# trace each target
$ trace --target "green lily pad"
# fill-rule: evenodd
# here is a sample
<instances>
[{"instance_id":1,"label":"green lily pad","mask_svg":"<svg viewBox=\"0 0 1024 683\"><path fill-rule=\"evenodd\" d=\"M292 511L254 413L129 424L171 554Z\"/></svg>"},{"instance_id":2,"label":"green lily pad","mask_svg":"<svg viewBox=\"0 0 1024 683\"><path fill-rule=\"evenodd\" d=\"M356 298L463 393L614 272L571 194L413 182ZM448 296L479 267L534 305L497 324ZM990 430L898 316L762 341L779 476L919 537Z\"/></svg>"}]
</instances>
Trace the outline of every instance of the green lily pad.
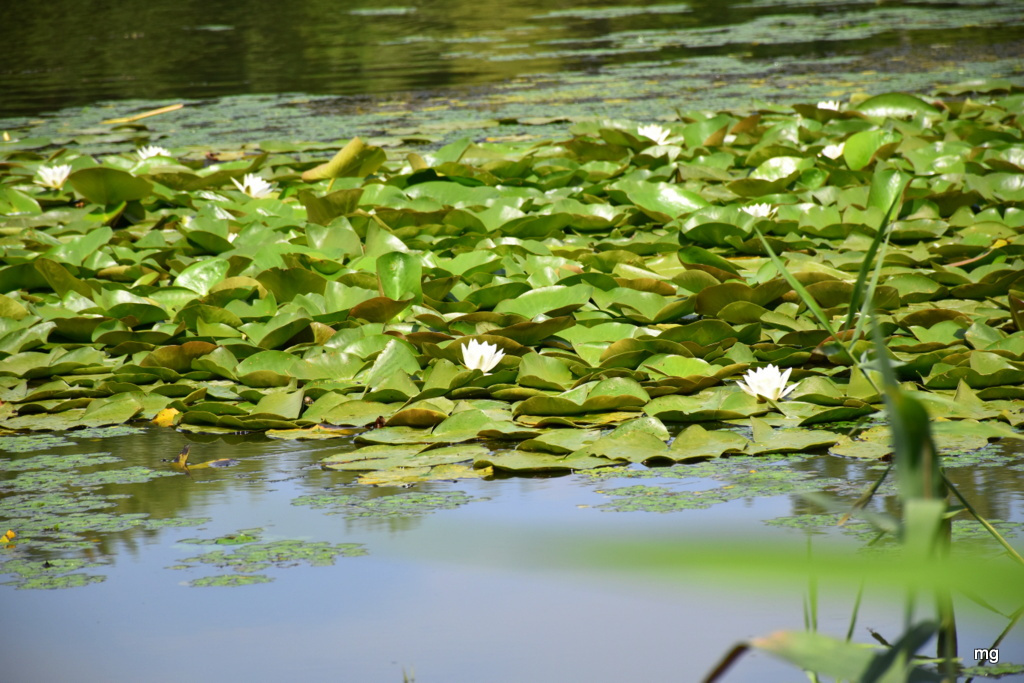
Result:
<instances>
[{"instance_id":1,"label":"green lily pad","mask_svg":"<svg viewBox=\"0 0 1024 683\"><path fill-rule=\"evenodd\" d=\"M694 459L715 458L727 453L734 453L743 452L747 448L749 441L741 435L734 432L722 430L706 430L698 424L692 424L682 431L673 441L669 450L669 454L672 459L679 461Z\"/></svg>"},{"instance_id":2,"label":"green lily pad","mask_svg":"<svg viewBox=\"0 0 1024 683\"><path fill-rule=\"evenodd\" d=\"M679 395L662 396L654 399L644 407L644 412L665 422L702 422L738 419L768 412L768 406L758 403L757 399L737 390L731 391L720 390L710 395L683 396Z\"/></svg>"},{"instance_id":3,"label":"green lily pad","mask_svg":"<svg viewBox=\"0 0 1024 683\"><path fill-rule=\"evenodd\" d=\"M750 418L750 422L753 432L752 440L746 445L746 451L751 454L769 453L798 452L826 448L836 444L839 438L835 433L822 430L794 429L774 429L764 421L757 418Z\"/></svg>"},{"instance_id":4,"label":"green lily pad","mask_svg":"<svg viewBox=\"0 0 1024 683\"><path fill-rule=\"evenodd\" d=\"M127 172L105 167L91 167L76 171L68 176L68 181L75 190L91 202L106 206L147 198L153 191L152 184Z\"/></svg>"},{"instance_id":5,"label":"green lily pad","mask_svg":"<svg viewBox=\"0 0 1024 683\"><path fill-rule=\"evenodd\" d=\"M346 453L341 453L327 457L321 461L322 466L327 469L364 471L371 470L379 471L399 467L406 468L427 467L475 461L485 456L487 451L481 446L453 446L430 449L425 445L392 446L388 445L372 445Z\"/></svg>"}]
</instances>

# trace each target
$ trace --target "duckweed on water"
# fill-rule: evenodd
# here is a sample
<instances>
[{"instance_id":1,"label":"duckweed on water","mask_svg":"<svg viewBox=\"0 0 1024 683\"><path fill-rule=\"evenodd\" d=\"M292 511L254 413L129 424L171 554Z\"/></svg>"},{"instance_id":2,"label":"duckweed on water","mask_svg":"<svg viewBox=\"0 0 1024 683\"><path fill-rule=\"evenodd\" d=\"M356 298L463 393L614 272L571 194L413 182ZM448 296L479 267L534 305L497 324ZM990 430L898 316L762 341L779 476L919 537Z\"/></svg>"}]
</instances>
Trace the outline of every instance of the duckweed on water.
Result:
<instances>
[{"instance_id":1,"label":"duckweed on water","mask_svg":"<svg viewBox=\"0 0 1024 683\"><path fill-rule=\"evenodd\" d=\"M1024 673L1024 664L1007 663L990 664L967 667L960 671L961 676L976 677L997 678L1006 675Z\"/></svg>"},{"instance_id":2,"label":"duckweed on water","mask_svg":"<svg viewBox=\"0 0 1024 683\"><path fill-rule=\"evenodd\" d=\"M179 542L183 543L202 545L239 545L256 542L261 537L264 529L258 528L241 530L237 533L211 539L185 539Z\"/></svg>"},{"instance_id":3,"label":"duckweed on water","mask_svg":"<svg viewBox=\"0 0 1024 683\"><path fill-rule=\"evenodd\" d=\"M233 587L269 583L274 580L266 575L256 574L228 574L215 576L199 578L188 582L188 585L192 587Z\"/></svg>"},{"instance_id":4,"label":"duckweed on water","mask_svg":"<svg viewBox=\"0 0 1024 683\"><path fill-rule=\"evenodd\" d=\"M369 498L362 494L331 493L301 496L292 500L293 505L308 506L318 509L325 510L327 514L342 514L348 517L406 517L422 515L437 511L454 509L468 503L488 499L471 496L461 491L405 491L391 495Z\"/></svg>"},{"instance_id":5,"label":"duckweed on water","mask_svg":"<svg viewBox=\"0 0 1024 683\"><path fill-rule=\"evenodd\" d=\"M122 460L105 452L84 453L61 455L40 455L14 460L0 460L0 471L14 471L35 470L58 471L113 463Z\"/></svg>"},{"instance_id":6,"label":"duckweed on water","mask_svg":"<svg viewBox=\"0 0 1024 683\"><path fill-rule=\"evenodd\" d=\"M22 535L26 536L35 530L42 532L59 532L66 535L75 535L118 532L133 529L153 530L168 527L185 527L207 522L209 519L181 519L177 518L155 519L144 513L125 513L117 514L95 513L73 513L59 516L57 522L47 525L48 520L37 520L32 523L24 524Z\"/></svg>"},{"instance_id":7,"label":"duckweed on water","mask_svg":"<svg viewBox=\"0 0 1024 683\"><path fill-rule=\"evenodd\" d=\"M998 547L991 535L983 526L973 519L957 519L952 521L952 539L955 543L959 541L966 541L979 543L990 546L994 549ZM1000 533L1005 538L1011 538L1024 536L1024 523L1020 522L998 521L992 521L991 523Z\"/></svg>"},{"instance_id":8,"label":"duckweed on water","mask_svg":"<svg viewBox=\"0 0 1024 683\"><path fill-rule=\"evenodd\" d=\"M23 519L42 513L51 512L55 514L69 514L113 507L117 505L116 500L120 498L126 498L128 494L114 495L101 495L89 492L79 492L73 493L53 491L35 494L21 493L0 497L0 516L7 520L16 518Z\"/></svg>"},{"instance_id":9,"label":"duckweed on water","mask_svg":"<svg viewBox=\"0 0 1024 683\"><path fill-rule=\"evenodd\" d=\"M878 534L877 527L854 518L841 525L839 523L843 516L839 514L802 514L781 517L764 521L768 526L795 529L810 533L821 534L832 532L839 532L857 539L861 542L872 541ZM997 551L1001 548L985 528L974 519L955 519L951 523L952 540L955 547L964 550L963 544L968 543L968 552L980 549ZM1024 522L989 521L1003 537L1008 539L1024 536ZM873 547L877 549L884 548L896 549L901 547L896 537L890 534L877 541Z\"/></svg>"},{"instance_id":10,"label":"duckweed on water","mask_svg":"<svg viewBox=\"0 0 1024 683\"><path fill-rule=\"evenodd\" d=\"M125 424L111 426L86 428L68 432L67 436L77 439L102 439L112 437L140 434L145 431L141 428Z\"/></svg>"},{"instance_id":11,"label":"duckweed on water","mask_svg":"<svg viewBox=\"0 0 1024 683\"><path fill-rule=\"evenodd\" d=\"M43 450L71 445L72 443L60 435L48 434L15 435L0 436L0 450L15 453Z\"/></svg>"},{"instance_id":12,"label":"duckweed on water","mask_svg":"<svg viewBox=\"0 0 1024 683\"><path fill-rule=\"evenodd\" d=\"M642 478L668 478L672 479L703 478L719 480L754 469L770 467L786 464L791 466L808 460L810 456L798 455L785 455L771 454L757 457L732 457L716 459L700 462L654 468L604 469L581 472L580 475L595 481L623 478L631 479ZM803 473L790 472L798 477Z\"/></svg>"},{"instance_id":13,"label":"duckweed on water","mask_svg":"<svg viewBox=\"0 0 1024 683\"><path fill-rule=\"evenodd\" d=\"M12 479L0 482L0 491L58 491L67 487L84 488L94 488L110 484L132 484L145 482L158 477L175 476L176 472L156 470L140 466L133 466L124 468L86 473L70 473L59 470L43 470L22 472Z\"/></svg>"},{"instance_id":14,"label":"duckweed on water","mask_svg":"<svg viewBox=\"0 0 1024 683\"><path fill-rule=\"evenodd\" d=\"M946 452L941 463L946 470L958 468L1001 467L1011 464L1020 458L1017 455L1008 454L997 444L989 444L975 451Z\"/></svg>"},{"instance_id":15,"label":"duckweed on water","mask_svg":"<svg viewBox=\"0 0 1024 683\"><path fill-rule=\"evenodd\" d=\"M53 589L79 587L104 581L106 576L81 573L81 570L101 566L100 563L82 559L29 560L20 558L15 558L4 562L0 569L3 573L14 574L17 578L4 584L21 589Z\"/></svg>"},{"instance_id":16,"label":"duckweed on water","mask_svg":"<svg viewBox=\"0 0 1024 683\"><path fill-rule=\"evenodd\" d=\"M838 479L817 477L816 473L796 470L788 466L793 463L793 459L768 456L764 458L731 458L695 464L643 470L618 470L589 474L593 479L634 478L657 478L695 480L705 479L719 482L720 486L699 490L676 490L677 485L669 483L654 485L643 484L607 489L598 489L598 493L614 497L613 501L596 506L604 510L627 512L637 511L660 512L672 512L690 509L705 509L713 505L739 499L774 496L817 491L839 487L843 482Z\"/></svg>"},{"instance_id":17,"label":"duckweed on water","mask_svg":"<svg viewBox=\"0 0 1024 683\"><path fill-rule=\"evenodd\" d=\"M184 559L169 568L181 570L203 565L207 565L236 572L242 575L257 575L256 581L241 581L238 574L203 578L192 581L189 585L196 586L244 585L248 583L266 583L274 579L257 573L272 568L280 569L303 565L320 567L333 565L337 557L355 557L368 554L362 545L354 543L330 544L332 543L288 539L277 541L259 542L260 529L251 529L213 539L190 539L184 542L198 545L238 546L232 550L216 550L197 556Z\"/></svg>"}]
</instances>

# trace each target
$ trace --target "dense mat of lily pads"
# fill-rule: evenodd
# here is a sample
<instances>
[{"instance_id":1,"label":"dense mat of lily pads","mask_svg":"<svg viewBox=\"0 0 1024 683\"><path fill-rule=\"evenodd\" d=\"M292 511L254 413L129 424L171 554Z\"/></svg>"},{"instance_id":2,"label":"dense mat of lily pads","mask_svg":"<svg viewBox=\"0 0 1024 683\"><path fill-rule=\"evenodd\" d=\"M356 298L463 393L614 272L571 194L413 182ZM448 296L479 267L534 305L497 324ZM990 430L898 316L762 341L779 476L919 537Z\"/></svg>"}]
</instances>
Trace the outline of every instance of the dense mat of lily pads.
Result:
<instances>
[{"instance_id":1,"label":"dense mat of lily pads","mask_svg":"<svg viewBox=\"0 0 1024 683\"><path fill-rule=\"evenodd\" d=\"M430 153L391 155L354 138L331 159L314 143L306 153L264 152L234 159L215 150L147 148L95 159L39 139L6 142L0 150L0 429L54 430L156 420L160 425L201 432L263 431L285 439L346 437L347 448L325 460L326 468L373 472L362 477L365 484L487 476L494 471L578 470L632 462L684 462L734 453L755 454L832 449L837 455L882 458L890 452L884 428L843 437L828 424L870 416L880 409L882 399L832 340L766 254L765 243L841 328L855 279L889 206L870 190L874 174L895 169L911 177L892 229L873 308L900 378L915 388L936 417L939 446L982 448L990 440L1013 435L1024 419L1024 97L1019 91L977 99L924 99L895 92L855 102L814 103L751 112L680 112L656 125L611 119L576 122L563 138L530 144L475 143L464 139ZM789 384L767 402L736 382L758 368ZM715 430L707 423L733 422L732 430ZM849 338L853 353L871 344ZM686 427L674 440L666 424Z\"/></svg>"}]
</instances>

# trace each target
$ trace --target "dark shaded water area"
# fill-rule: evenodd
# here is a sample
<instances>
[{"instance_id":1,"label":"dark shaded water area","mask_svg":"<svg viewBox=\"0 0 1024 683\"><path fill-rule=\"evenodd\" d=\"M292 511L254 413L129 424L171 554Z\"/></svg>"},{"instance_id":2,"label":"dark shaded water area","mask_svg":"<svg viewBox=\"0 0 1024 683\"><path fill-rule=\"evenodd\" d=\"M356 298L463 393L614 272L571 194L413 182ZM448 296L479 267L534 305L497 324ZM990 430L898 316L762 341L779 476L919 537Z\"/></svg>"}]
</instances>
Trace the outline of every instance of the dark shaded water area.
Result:
<instances>
[{"instance_id":1,"label":"dark shaded water area","mask_svg":"<svg viewBox=\"0 0 1024 683\"><path fill-rule=\"evenodd\" d=\"M926 92L938 85L996 77L1020 79L1024 61L1024 11L1017 0L888 0L692 0L688 2L498 1L399 2L383 5L366 1L228 2L72 3L61 0L47 4L16 3L6 9L0 32L6 53L0 61L0 128L34 127L42 135L80 132L104 119L171 103L186 102L186 109L151 121L166 146L238 143L277 138L327 141L352 137L467 134L481 137L549 134L524 118L618 116L646 120L672 116L676 110L748 107L760 102L835 98L897 90Z\"/></svg>"},{"instance_id":2,"label":"dark shaded water area","mask_svg":"<svg viewBox=\"0 0 1024 683\"><path fill-rule=\"evenodd\" d=\"M618 544L639 539L681 544L714 536L746 541L842 538L861 545L871 534L863 527L839 532L800 494L821 488L851 500L882 473L877 466L830 456L728 458L701 464L648 469L641 466L593 474L418 484L410 488L359 486L350 474L319 469L321 458L353 446L339 440L317 443L192 434L147 426L3 438L0 508L4 524L21 532L0 558L11 582L2 587L8 647L19 654L6 664L6 681L235 679L399 681L405 673L421 681L698 680L737 640L802 626L803 586L756 582L673 580L603 567L574 556L574 543L596 543L615 555ZM1020 547L1024 518L1024 481L1018 441L971 456L970 465L950 469L961 490ZM868 587L858 623L857 639L868 640L868 628L895 639L903 626L899 597ZM1008 622L958 597L962 654L970 664L973 647L988 647ZM819 628L836 636L845 632L853 603L852 589L822 586ZM795 671L763 655L750 655L733 670L727 681L792 681ZM229 458L239 462L229 468L194 468L187 474L164 462L188 442L193 463ZM1002 661L1024 661L1024 642L1012 631L1001 645ZM649 493L658 486L675 497L651 507ZM958 545L981 537L974 525L958 531ZM893 509L892 488L881 488L879 510ZM261 581L252 585L229 585L240 576Z\"/></svg>"},{"instance_id":3,"label":"dark shaded water area","mask_svg":"<svg viewBox=\"0 0 1024 683\"><path fill-rule=\"evenodd\" d=\"M31 114L112 99L206 98L240 94L298 92L313 94L354 95L501 83L528 74L594 71L610 65L650 63L680 64L696 57L729 56L770 66L775 58L797 57L808 62L834 57L849 58L886 49L904 51L904 60L940 45L953 62L973 50L995 60L1008 51L1019 53L1022 17L1019 3L993 0L983 2L822 0L705 0L614 3L580 0L499 2L495 0L378 3L366 1L235 2L160 1L143 3L69 2L59 0L44 4L10 3L0 36L7 47L0 76L0 115Z\"/></svg>"}]
</instances>

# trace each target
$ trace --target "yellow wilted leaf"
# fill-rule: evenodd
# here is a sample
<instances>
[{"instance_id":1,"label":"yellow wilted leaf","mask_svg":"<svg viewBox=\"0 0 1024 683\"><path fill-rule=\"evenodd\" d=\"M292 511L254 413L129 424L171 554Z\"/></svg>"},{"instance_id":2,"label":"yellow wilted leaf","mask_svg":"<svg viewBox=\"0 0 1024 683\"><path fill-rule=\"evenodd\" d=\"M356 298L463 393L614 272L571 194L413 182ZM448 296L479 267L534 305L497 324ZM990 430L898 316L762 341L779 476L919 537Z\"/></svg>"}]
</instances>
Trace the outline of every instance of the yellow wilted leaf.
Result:
<instances>
[{"instance_id":1,"label":"yellow wilted leaf","mask_svg":"<svg viewBox=\"0 0 1024 683\"><path fill-rule=\"evenodd\" d=\"M451 464L435 466L431 472L431 480L464 479L485 478L493 475L493 468L488 466L483 468L475 468L471 465Z\"/></svg>"},{"instance_id":2,"label":"yellow wilted leaf","mask_svg":"<svg viewBox=\"0 0 1024 683\"><path fill-rule=\"evenodd\" d=\"M354 137L329 161L303 172L302 179L307 182L324 179L343 177L365 177L374 173L386 160L386 153L379 147L365 145L360 138Z\"/></svg>"},{"instance_id":3,"label":"yellow wilted leaf","mask_svg":"<svg viewBox=\"0 0 1024 683\"><path fill-rule=\"evenodd\" d=\"M356 482L366 485L402 485L429 481L463 479L482 478L493 475L493 468L489 467L478 469L474 469L471 465L451 464L445 464L432 467L401 467L362 475Z\"/></svg>"},{"instance_id":4,"label":"yellow wilted leaf","mask_svg":"<svg viewBox=\"0 0 1024 683\"><path fill-rule=\"evenodd\" d=\"M267 430L266 436L273 438L288 439L325 439L346 437L363 430L331 427L319 424L309 428L283 429L275 429Z\"/></svg>"},{"instance_id":5,"label":"yellow wilted leaf","mask_svg":"<svg viewBox=\"0 0 1024 683\"><path fill-rule=\"evenodd\" d=\"M430 467L404 467L365 474L359 477L358 483L368 485L399 485L427 480L431 471Z\"/></svg>"},{"instance_id":6,"label":"yellow wilted leaf","mask_svg":"<svg viewBox=\"0 0 1024 683\"><path fill-rule=\"evenodd\" d=\"M184 107L184 103L180 103L151 110L135 115L104 120L102 123L107 124L120 124L129 123L153 116L177 110Z\"/></svg>"},{"instance_id":7,"label":"yellow wilted leaf","mask_svg":"<svg viewBox=\"0 0 1024 683\"><path fill-rule=\"evenodd\" d=\"M169 427L174 426L177 422L179 413L181 412L174 408L165 408L156 415L152 421L155 424L162 427Z\"/></svg>"},{"instance_id":8,"label":"yellow wilted leaf","mask_svg":"<svg viewBox=\"0 0 1024 683\"><path fill-rule=\"evenodd\" d=\"M407 160L414 171L420 171L429 168L429 164L419 155L414 152L407 154Z\"/></svg>"}]
</instances>

